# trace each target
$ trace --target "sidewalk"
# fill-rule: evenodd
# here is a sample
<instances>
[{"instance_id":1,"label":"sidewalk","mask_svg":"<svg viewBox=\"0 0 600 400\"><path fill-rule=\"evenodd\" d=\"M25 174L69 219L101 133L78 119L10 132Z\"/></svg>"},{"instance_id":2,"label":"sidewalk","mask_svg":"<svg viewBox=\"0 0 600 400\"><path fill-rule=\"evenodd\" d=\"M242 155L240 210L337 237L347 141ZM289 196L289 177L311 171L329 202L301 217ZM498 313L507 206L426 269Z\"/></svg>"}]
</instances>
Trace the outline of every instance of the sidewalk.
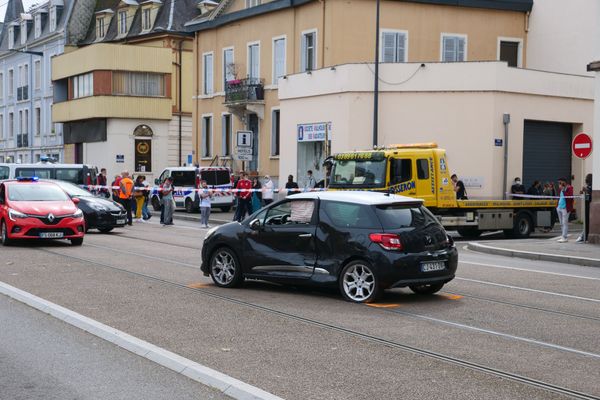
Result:
<instances>
[{"instance_id":1,"label":"sidewalk","mask_svg":"<svg viewBox=\"0 0 600 400\"><path fill-rule=\"evenodd\" d=\"M569 235L569 241L565 243L557 243L555 238L532 239L518 240L503 240L472 242L468 242L468 249L479 252L498 255L536 260L549 261L575 265L600 267L600 245L596 245L585 243L578 243L575 241L580 233Z\"/></svg>"},{"instance_id":2,"label":"sidewalk","mask_svg":"<svg viewBox=\"0 0 600 400\"><path fill-rule=\"evenodd\" d=\"M209 218L209 222L213 224L224 224L233 221L234 212L222 212L213 210ZM196 222L200 223L201 214L199 212L195 213L188 213L181 210L177 210L172 217L176 220L180 220ZM157 214L160 216L160 213Z\"/></svg>"}]
</instances>

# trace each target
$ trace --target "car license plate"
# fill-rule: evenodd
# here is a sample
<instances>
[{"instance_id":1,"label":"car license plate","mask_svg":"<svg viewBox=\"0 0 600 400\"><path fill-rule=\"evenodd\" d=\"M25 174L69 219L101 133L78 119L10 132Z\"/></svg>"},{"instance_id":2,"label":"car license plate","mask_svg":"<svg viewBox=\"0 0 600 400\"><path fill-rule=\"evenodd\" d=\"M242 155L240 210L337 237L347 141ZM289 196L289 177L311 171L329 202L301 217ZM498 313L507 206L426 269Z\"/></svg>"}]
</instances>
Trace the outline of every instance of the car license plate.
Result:
<instances>
[{"instance_id":1,"label":"car license plate","mask_svg":"<svg viewBox=\"0 0 600 400\"><path fill-rule=\"evenodd\" d=\"M124 224L126 223L126 219L117 219L116 223L119 224Z\"/></svg>"},{"instance_id":2,"label":"car license plate","mask_svg":"<svg viewBox=\"0 0 600 400\"><path fill-rule=\"evenodd\" d=\"M39 238L61 238L65 235L64 234L63 232L40 232L39 236L41 237Z\"/></svg>"},{"instance_id":3,"label":"car license plate","mask_svg":"<svg viewBox=\"0 0 600 400\"><path fill-rule=\"evenodd\" d=\"M421 265L421 270L422 272L426 272L437 271L446 269L446 265L445 261L434 261L430 262L422 262Z\"/></svg>"}]
</instances>

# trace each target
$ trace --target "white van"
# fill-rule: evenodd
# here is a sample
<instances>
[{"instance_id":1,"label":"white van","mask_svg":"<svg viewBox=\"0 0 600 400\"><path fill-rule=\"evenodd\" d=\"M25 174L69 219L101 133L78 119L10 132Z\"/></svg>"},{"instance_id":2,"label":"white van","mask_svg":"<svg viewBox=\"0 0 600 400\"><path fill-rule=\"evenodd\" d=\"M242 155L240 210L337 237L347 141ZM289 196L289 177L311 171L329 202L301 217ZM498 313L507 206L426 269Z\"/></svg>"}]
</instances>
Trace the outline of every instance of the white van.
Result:
<instances>
[{"instance_id":1,"label":"white van","mask_svg":"<svg viewBox=\"0 0 600 400\"><path fill-rule=\"evenodd\" d=\"M214 189L219 189L212 200L211 204L213 208L218 208L227 213L233 205L234 196L231 190L233 186L232 181L232 172L230 168L226 167L195 167L172 167L164 169L159 177L155 181L155 185L158 186L164 182L170 175L173 179L173 184L175 188L174 197L177 208L183 208L190 213L199 210L199 197L194 189L198 189L202 180L206 181L209 188ZM155 211L160 211L160 201L158 192L158 188L154 188L151 193L151 203Z\"/></svg>"},{"instance_id":2,"label":"white van","mask_svg":"<svg viewBox=\"0 0 600 400\"><path fill-rule=\"evenodd\" d=\"M96 184L98 169L94 166L82 164L64 164L46 163L42 162L33 164L5 163L0 163L0 180L7 179L15 179L19 177L37 177L41 179L50 179L66 181L79 185L92 185Z\"/></svg>"}]
</instances>

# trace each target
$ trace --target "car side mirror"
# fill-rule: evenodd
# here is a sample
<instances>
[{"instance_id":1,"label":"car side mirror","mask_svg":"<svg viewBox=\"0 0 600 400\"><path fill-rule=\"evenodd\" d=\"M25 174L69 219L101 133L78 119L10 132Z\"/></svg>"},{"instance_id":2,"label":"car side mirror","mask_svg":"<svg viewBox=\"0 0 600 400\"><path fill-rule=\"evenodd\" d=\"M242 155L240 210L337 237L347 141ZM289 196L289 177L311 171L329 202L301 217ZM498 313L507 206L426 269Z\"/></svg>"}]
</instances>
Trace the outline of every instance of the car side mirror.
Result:
<instances>
[{"instance_id":1,"label":"car side mirror","mask_svg":"<svg viewBox=\"0 0 600 400\"><path fill-rule=\"evenodd\" d=\"M75 205L78 205L80 203L80 199L76 197L73 197L72 200Z\"/></svg>"},{"instance_id":2,"label":"car side mirror","mask_svg":"<svg viewBox=\"0 0 600 400\"><path fill-rule=\"evenodd\" d=\"M154 179L154 184L156 185L160 185L159 179L157 178Z\"/></svg>"},{"instance_id":3,"label":"car side mirror","mask_svg":"<svg viewBox=\"0 0 600 400\"><path fill-rule=\"evenodd\" d=\"M261 226L261 223L259 219L255 219L251 221L249 225L250 229L257 231L260 230Z\"/></svg>"}]
</instances>

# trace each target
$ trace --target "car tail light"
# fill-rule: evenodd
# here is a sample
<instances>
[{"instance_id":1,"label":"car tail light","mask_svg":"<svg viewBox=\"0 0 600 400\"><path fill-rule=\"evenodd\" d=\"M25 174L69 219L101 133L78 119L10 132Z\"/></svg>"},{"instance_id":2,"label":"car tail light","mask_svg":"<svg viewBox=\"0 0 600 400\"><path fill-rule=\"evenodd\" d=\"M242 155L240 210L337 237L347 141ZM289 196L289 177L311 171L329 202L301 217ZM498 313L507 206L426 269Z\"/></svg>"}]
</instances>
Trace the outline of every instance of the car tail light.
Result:
<instances>
[{"instance_id":1,"label":"car tail light","mask_svg":"<svg viewBox=\"0 0 600 400\"><path fill-rule=\"evenodd\" d=\"M387 250L402 250L403 247L400 236L395 234L379 233L373 233L368 236L372 242L379 244L383 248Z\"/></svg>"}]
</instances>

